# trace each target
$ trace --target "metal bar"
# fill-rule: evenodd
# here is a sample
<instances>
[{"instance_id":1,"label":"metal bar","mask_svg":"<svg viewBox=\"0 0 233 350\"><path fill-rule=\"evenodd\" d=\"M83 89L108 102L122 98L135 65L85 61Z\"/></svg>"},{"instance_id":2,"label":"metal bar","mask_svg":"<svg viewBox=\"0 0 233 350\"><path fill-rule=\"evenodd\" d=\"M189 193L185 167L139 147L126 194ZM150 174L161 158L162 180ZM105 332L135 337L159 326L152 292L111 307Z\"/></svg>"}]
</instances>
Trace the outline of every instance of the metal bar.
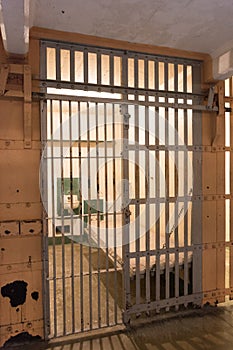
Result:
<instances>
[{"instance_id":1,"label":"metal bar","mask_svg":"<svg viewBox=\"0 0 233 350\"><path fill-rule=\"evenodd\" d=\"M113 145L113 199L114 205L113 203L114 219L114 270L114 286L115 284L114 293L114 316L115 324L119 323L118 322L118 316L117 312L118 304L118 293L117 272L117 243L116 230L117 224L116 217L117 219L116 210L116 151L115 142ZM116 139L116 135L115 128L116 128L115 121L115 106L116 105L112 104L112 117L113 115L112 124L112 136L114 141ZM110 81L111 79L111 73L110 75ZM111 62L110 64L110 69L111 67Z\"/></svg>"},{"instance_id":2,"label":"metal bar","mask_svg":"<svg viewBox=\"0 0 233 350\"><path fill-rule=\"evenodd\" d=\"M79 142L79 148L78 146L79 152L79 170L80 192L79 194L81 206L80 215L80 236L81 240L80 249L80 315L81 331L85 330L84 329L84 292L83 271L83 246L82 242L83 238L82 215L83 211L82 204L82 186L81 159L82 150L81 147L81 143ZM81 139L81 109L80 102L78 102L78 136L80 142Z\"/></svg>"},{"instance_id":3,"label":"metal bar","mask_svg":"<svg viewBox=\"0 0 233 350\"><path fill-rule=\"evenodd\" d=\"M151 168L149 153L149 116L149 108L145 106L145 148L146 146L145 155L145 186L146 208L146 251L150 251L150 233L151 235L150 226L150 206L148 202L148 198L150 197L150 166ZM146 302L149 303L151 299L150 273L150 256L149 253L146 257ZM144 85L147 89L148 87L148 61L147 58L144 62ZM146 96L144 100L148 101L148 96Z\"/></svg>"},{"instance_id":4,"label":"metal bar","mask_svg":"<svg viewBox=\"0 0 233 350\"><path fill-rule=\"evenodd\" d=\"M101 77L102 75L101 70L102 72L102 64L101 59L101 55L98 51L97 56L97 84L98 86L101 85L102 81Z\"/></svg>"},{"instance_id":5,"label":"metal bar","mask_svg":"<svg viewBox=\"0 0 233 350\"><path fill-rule=\"evenodd\" d=\"M93 327L92 297L93 293L92 288L92 250L91 243L92 245L91 228L91 178L91 174L90 153L90 118L89 103L87 103L87 152L88 172L87 176L88 182L88 234L89 246L88 250L89 264L89 321L90 331Z\"/></svg>"},{"instance_id":6,"label":"metal bar","mask_svg":"<svg viewBox=\"0 0 233 350\"><path fill-rule=\"evenodd\" d=\"M233 78L231 77L229 82L230 84L230 94L231 98L230 103L231 110L230 115L230 136L229 134L230 140L230 146L233 147L233 98L232 100L233 92ZM230 299L233 299L233 247L232 245L229 249L229 278L230 295ZM231 242L233 239L233 199L231 196L229 213L230 219L229 217L230 224L229 233L230 237L229 238ZM230 192L232 196L233 188L233 155L231 151L230 156Z\"/></svg>"},{"instance_id":7,"label":"metal bar","mask_svg":"<svg viewBox=\"0 0 233 350\"><path fill-rule=\"evenodd\" d=\"M208 151L212 151L213 150L211 146L193 146L177 145L179 146L171 145L148 145L148 150L153 151L159 150L160 151L186 151L184 150L200 152L204 150ZM88 142L84 139L80 141L76 140L71 140L72 141L74 146L78 147L78 144L81 143L81 146L85 146L86 148L87 143ZM96 147L97 143L101 144L102 142L102 145L104 141L90 140L90 147ZM215 150L221 152L229 151L232 149L229 147L219 146L218 150ZM69 147L69 144L70 140L64 140L63 139L63 144L65 147ZM131 144L130 143L128 147L130 151L131 151L135 150L135 146ZM140 144L136 146L141 150L145 150L145 146ZM113 146L114 144L114 140L112 141L107 141L105 142L109 144L109 146ZM59 139L58 141L57 139L53 141L55 146L59 146ZM64 155L64 158L69 158L69 155ZM50 145L50 140L47 140L47 144ZM48 159L52 158L49 156L47 156L47 160ZM73 160L74 159L79 157L73 156ZM104 156L100 156L99 158L104 158ZM111 158L111 156L107 156L107 158ZM120 158L120 156L116 156L116 158ZM93 156L89 157L92 158L96 158ZM55 157L58 158L60 157Z\"/></svg>"},{"instance_id":8,"label":"metal bar","mask_svg":"<svg viewBox=\"0 0 233 350\"><path fill-rule=\"evenodd\" d=\"M145 185L146 199L147 199L150 195L150 160L149 153L148 149L144 152L146 153L145 158L145 181L146 181ZM148 201L146 200L146 252L150 250L150 206ZM149 253L146 257L146 300L149 304L151 297L150 298L151 293L150 290L151 289L150 284L150 275L149 271L150 267L150 257ZM145 138L146 148L149 143L149 123L148 121L149 117L148 108L146 108L146 121L145 125L146 133Z\"/></svg>"},{"instance_id":9,"label":"metal bar","mask_svg":"<svg viewBox=\"0 0 233 350\"><path fill-rule=\"evenodd\" d=\"M32 99L31 82L32 77L31 74L31 67L28 65L24 65L23 85L24 97L24 148L31 148L32 138L32 108L31 103Z\"/></svg>"},{"instance_id":10,"label":"metal bar","mask_svg":"<svg viewBox=\"0 0 233 350\"><path fill-rule=\"evenodd\" d=\"M170 245L169 235L170 231L170 217L169 202L166 201L165 206L165 240L166 248L169 249ZM165 298L169 300L170 294L170 277L169 262L170 256L169 251L166 251L166 260L165 281ZM169 196L169 163L169 151L165 151L165 172L166 192L166 196L168 195ZM169 119L168 108L165 108L165 145L168 145L169 141L169 131L168 127ZM166 91L168 88L168 65L166 62L164 65L164 85ZM169 311L169 307L167 307L165 311Z\"/></svg>"},{"instance_id":11,"label":"metal bar","mask_svg":"<svg viewBox=\"0 0 233 350\"><path fill-rule=\"evenodd\" d=\"M175 255L175 297L179 298L179 254L178 250L179 246L179 226L178 228L179 222L179 202L176 201L175 206L174 215L175 213L175 218L174 222L175 226L175 246L176 250ZM178 189L179 178L178 174L179 170L179 154L177 150L175 152L174 177L174 184L175 194L174 192L175 197L179 197L179 187ZM179 110L175 109L175 127L174 134L175 144L176 148L179 144L178 133L178 111ZM178 91L178 67L176 64L174 67L174 85L175 91ZM177 304L176 309L177 311L179 307ZM188 174L184 174L185 178Z\"/></svg>"},{"instance_id":12,"label":"metal bar","mask_svg":"<svg viewBox=\"0 0 233 350\"><path fill-rule=\"evenodd\" d=\"M140 189L139 156L139 152L136 148L135 155L135 197L136 199L140 198ZM136 203L135 212L135 217L137 221L138 221L136 226L135 224L135 234L136 252L140 252L140 205ZM141 292L140 289L140 258L137 254L136 259L136 304L139 305L140 303ZM134 109L135 119L135 144L139 144L139 108L136 104ZM139 85L139 74L138 70L139 68L137 55L134 59L134 87L137 89ZM138 95L135 95L135 103L137 103L138 99Z\"/></svg>"},{"instance_id":13,"label":"metal bar","mask_svg":"<svg viewBox=\"0 0 233 350\"><path fill-rule=\"evenodd\" d=\"M53 276L54 280L53 287L53 298L54 318L54 335L56 338L57 334L57 299L56 294L57 290L56 275L57 277L56 266L56 251L55 230L56 225L55 220L55 216L54 189L55 191L54 184L54 178L55 180L54 171L54 161L53 157L54 153L53 138L54 129L53 124L54 115L53 117L53 102L51 99L50 104L50 114L51 120L50 118L51 138L51 173L52 193L52 216L53 246Z\"/></svg>"},{"instance_id":14,"label":"metal bar","mask_svg":"<svg viewBox=\"0 0 233 350\"><path fill-rule=\"evenodd\" d=\"M109 71L110 77L109 82L112 87L114 84L114 56L111 52L110 57L110 67Z\"/></svg>"},{"instance_id":15,"label":"metal bar","mask_svg":"<svg viewBox=\"0 0 233 350\"><path fill-rule=\"evenodd\" d=\"M62 302L63 310L63 335L67 334L66 333L66 295L65 274L65 246L64 225L64 174L63 149L63 105L62 101L59 101L60 127L60 153L61 159L60 157L61 175L61 212L62 232L62 286L63 304Z\"/></svg>"},{"instance_id":16,"label":"metal bar","mask_svg":"<svg viewBox=\"0 0 233 350\"><path fill-rule=\"evenodd\" d=\"M88 53L87 49L84 49L84 53L83 57L84 63L84 83L81 85L87 85L88 83L89 74L87 73L89 73L88 69L89 71L88 62ZM74 88L76 85L77 84L74 84ZM77 87L79 85L78 83Z\"/></svg>"},{"instance_id":17,"label":"metal bar","mask_svg":"<svg viewBox=\"0 0 233 350\"><path fill-rule=\"evenodd\" d=\"M70 81L74 83L75 81L75 64L74 49L71 49L70 52Z\"/></svg>"},{"instance_id":18,"label":"metal bar","mask_svg":"<svg viewBox=\"0 0 233 350\"><path fill-rule=\"evenodd\" d=\"M49 267L48 244L48 221L46 215L46 209L43 209L43 235L42 239L43 255L43 301L44 327L45 339L47 340L51 332L50 329L51 324L50 321L50 291L48 277L49 279ZM42 141L41 144L43 152L43 159L42 163L41 163L43 167L42 172L43 176L42 176L40 185L43 192L43 197L46 202L45 208L47 208L48 212L48 165L46 161L47 147L46 149L47 129L47 121L48 117L47 113L47 101L41 101L40 105L41 117L41 137Z\"/></svg>"},{"instance_id":19,"label":"metal bar","mask_svg":"<svg viewBox=\"0 0 233 350\"><path fill-rule=\"evenodd\" d=\"M60 48L58 44L56 47L56 82L61 81L61 61Z\"/></svg>"},{"instance_id":20,"label":"metal bar","mask_svg":"<svg viewBox=\"0 0 233 350\"><path fill-rule=\"evenodd\" d=\"M144 84L145 90L148 90L148 79L149 63L147 57L144 61ZM148 96L146 98L148 101Z\"/></svg>"},{"instance_id":21,"label":"metal bar","mask_svg":"<svg viewBox=\"0 0 233 350\"><path fill-rule=\"evenodd\" d=\"M188 253L185 249L184 256L184 296L188 295L188 282L189 278L188 273ZM188 173L188 156L187 152L188 151L184 152L184 194L185 196L188 192L188 184L187 177L191 176L193 175ZM187 247L188 245L188 214L187 209L188 211L188 205L187 201L184 201L184 214L185 212L184 221L184 246ZM188 145L188 130L187 115L187 111L184 111L184 141L185 145ZM184 91L187 91L187 66L183 66L183 87ZM193 124L192 127L193 129Z\"/></svg>"},{"instance_id":22,"label":"metal bar","mask_svg":"<svg viewBox=\"0 0 233 350\"><path fill-rule=\"evenodd\" d=\"M170 308L178 304L182 305L186 303L191 303L196 304L196 305L200 303L202 297L202 293L197 293L196 295L180 296L179 299L174 298L164 299L158 302L152 302L148 305L147 303L138 305L133 305L127 312L129 318L130 316L131 315L136 314L148 311L159 309L163 309Z\"/></svg>"},{"instance_id":23,"label":"metal bar","mask_svg":"<svg viewBox=\"0 0 233 350\"><path fill-rule=\"evenodd\" d=\"M150 145L149 144L148 149L148 150L153 151L182 151L184 152L186 150L192 152L199 153L203 151L210 152L215 151L215 153L222 153L226 151L230 152L231 148L229 147L219 146L217 150L214 147L210 146L190 146L186 147L181 145L176 148L172 145L167 147L163 145L158 146ZM80 141L75 141L77 148L79 143L80 143L81 147L86 147L86 143L85 139ZM90 143L91 147L95 147L96 143L96 141L90 141ZM129 151L131 151L135 148L131 145L129 145ZM21 148L22 148L22 142L19 141L17 145ZM59 140L54 140L54 145L55 145L59 144ZM113 141L109 141L109 146L113 146L114 142ZM65 147L69 142L70 141L66 140L65 139L64 143ZM139 150L144 150L144 146L139 146ZM69 159L69 155L64 155L64 159ZM0 140L0 147L3 148L2 144L3 142L4 141ZM73 156L73 159L77 159L80 157L76 156ZM55 155L54 159L60 159L60 157L56 156ZM107 156L108 160L113 158L111 156ZM46 159L50 159L52 158L48 155ZM116 159L120 159L120 156L116 156ZM95 158L94 156L90 156L90 159ZM100 158L100 159L105 157L102 156L98 157ZM48 141L48 145L50 143L49 139ZM80 158L87 158L84 156ZM34 144L37 146L37 143ZM223 196L223 194L220 195ZM228 196L230 195L225 195Z\"/></svg>"},{"instance_id":24,"label":"metal bar","mask_svg":"<svg viewBox=\"0 0 233 350\"><path fill-rule=\"evenodd\" d=\"M123 267L123 302L124 300L123 309L123 322L128 323L130 319L128 318L127 311L130 307L131 303L130 284L130 262L128 257L129 249L129 225L130 221L129 216L129 207L128 203L129 195L129 188L128 184L129 176L128 151L127 147L128 141L128 123L129 121L127 117L128 115L128 106L122 104L121 108L122 120L122 151L124 155L122 159L122 178L123 182L122 195L122 233L123 231L122 240L122 245ZM122 82L124 86L128 80L128 71L127 58L123 56L122 69ZM122 97L125 98L126 94Z\"/></svg>"},{"instance_id":25,"label":"metal bar","mask_svg":"<svg viewBox=\"0 0 233 350\"><path fill-rule=\"evenodd\" d=\"M130 307L131 302L130 287L130 264L128 256L129 250L129 234L128 219L125 214L127 207L122 209L122 246L123 268L122 282L123 288L122 287L123 307L123 322L128 323L130 319L128 317L126 312ZM121 167L122 177L123 182L126 186L126 181L129 177L128 160L127 162L128 153L127 148L125 151L125 140L128 140L128 125L124 123L124 114L128 113L128 105L121 105L120 107L122 116L121 120L122 128L122 152L125 156L125 160L122 156L122 163ZM122 58L122 69L121 76L122 86L128 86L128 64L126 52ZM125 190L129 189L125 186L122 186L122 208L128 199L128 194ZM122 95L123 100L127 99L127 93L124 91Z\"/></svg>"},{"instance_id":26,"label":"metal bar","mask_svg":"<svg viewBox=\"0 0 233 350\"><path fill-rule=\"evenodd\" d=\"M98 278L98 274L106 274L106 269L100 269L96 268L98 269L94 271L92 271L92 275L97 275ZM84 277L89 276L89 272L85 272L81 275ZM65 279L68 280L72 278L72 275L67 275L66 274ZM117 267L116 271L118 272L122 272L122 267ZM82 276L79 274L74 274L74 278L79 278ZM115 268L109 268L109 272L115 272ZM47 278L47 281L53 281L53 277L49 278ZM57 282L58 280L62 280L62 277L57 276L59 277L56 278Z\"/></svg>"},{"instance_id":27,"label":"metal bar","mask_svg":"<svg viewBox=\"0 0 233 350\"><path fill-rule=\"evenodd\" d=\"M137 55L134 59L134 86L137 90L139 85L139 81L138 66L139 68L138 64L138 60Z\"/></svg>"},{"instance_id":28,"label":"metal bar","mask_svg":"<svg viewBox=\"0 0 233 350\"><path fill-rule=\"evenodd\" d=\"M166 90L149 89L130 87L127 84L125 87L106 85L103 84L99 85L95 83L85 83L77 82L73 83L66 81L61 81L49 79L50 80L41 80L39 81L41 89L44 89L44 93L46 93L45 88L56 88L61 89L59 88L74 90L80 90L102 92L108 92L116 94L131 94L136 95L134 94L144 95L164 97L177 98L186 98L191 100L200 99L201 101L205 98L205 94L196 94L188 93L184 94L183 92L177 92ZM218 107L208 108L208 106L204 106L205 110L212 111L218 111ZM35 93L36 96L39 96L39 93ZM85 54L84 59L85 61ZM85 70L85 64L84 67Z\"/></svg>"},{"instance_id":29,"label":"metal bar","mask_svg":"<svg viewBox=\"0 0 233 350\"><path fill-rule=\"evenodd\" d=\"M98 326L101 327L101 291L100 268L100 212L99 203L100 199L99 194L99 188L100 184L99 177L99 170L98 172L99 166L99 118L98 109L98 105L96 102L95 107L95 113L96 133L96 142L97 140L96 147L96 166L97 172L96 172L97 192L97 227L98 225L97 234L98 255L97 262L98 260L97 266L98 264L98 294L97 298L98 302Z\"/></svg>"},{"instance_id":30,"label":"metal bar","mask_svg":"<svg viewBox=\"0 0 233 350\"><path fill-rule=\"evenodd\" d=\"M135 234L136 252L140 252L140 205L137 200L138 199L140 198L140 174L139 169L140 171L139 164L139 152L138 148L136 148L135 153L135 168L134 166L135 172L135 197L136 201L135 210L135 218L137 221L137 225L135 225ZM140 258L137 254L136 259L136 304L140 304ZM139 142L139 113L138 106L135 106L135 144L137 145ZM137 99L137 96L134 97Z\"/></svg>"},{"instance_id":31,"label":"metal bar","mask_svg":"<svg viewBox=\"0 0 233 350\"><path fill-rule=\"evenodd\" d=\"M147 199L145 198L134 199L130 199L130 205L145 204L148 202L148 204L160 204L165 203L168 199L170 203L181 202L188 201L197 202L203 200L203 196L194 197L190 196L171 197L167 196L169 197L151 198ZM224 195L220 196L217 196L216 200L220 200L224 199ZM70 219L71 217L70 215L66 215L65 217L64 215L64 219ZM210 196L205 199L207 200L213 200L213 196ZM109 217L111 215L113 216L115 213L113 211L108 213ZM117 211L116 215L122 215L122 213ZM230 199L230 195L226 195L226 199ZM93 217L98 215L97 213L93 213L92 215ZM83 214L83 217L87 217L89 215L87 214ZM77 218L79 216L77 215L73 215L73 218ZM101 215L106 217L106 213L102 213ZM55 215L55 219L59 219L60 217Z\"/></svg>"},{"instance_id":32,"label":"metal bar","mask_svg":"<svg viewBox=\"0 0 233 350\"><path fill-rule=\"evenodd\" d=\"M108 194L109 196L108 188L109 184L108 183L108 174L107 153L107 147L106 142L104 146L105 163L104 167L105 171L105 202L106 207L105 209L106 213L105 220L106 240L106 322L108 327L109 325L109 266L108 255L109 251L108 244L109 246L108 235L109 231L108 228L109 224L108 215ZM108 140L107 129L107 107L105 103L104 105L104 140Z\"/></svg>"},{"instance_id":33,"label":"metal bar","mask_svg":"<svg viewBox=\"0 0 233 350\"><path fill-rule=\"evenodd\" d=\"M136 258L136 256L142 257L146 257L147 253L148 254L151 256L155 255L155 254L160 256L163 255L164 255L169 252L171 254L175 254L177 248L173 247L168 249L164 246L163 248L156 249L152 249L148 251L133 252L129 252L129 259ZM201 247L200 243L199 245L191 245L187 247L180 247L178 248L179 252L185 252L186 250L189 252L193 251L195 249L200 249Z\"/></svg>"},{"instance_id":34,"label":"metal bar","mask_svg":"<svg viewBox=\"0 0 233 350\"><path fill-rule=\"evenodd\" d=\"M72 236L71 243L71 294L72 312L71 310L72 318L72 331L74 334L75 330L75 298L74 277L74 257L75 259L74 252L74 234L73 213L74 215L73 208L73 155L72 146L73 148L72 141L73 137L72 136L72 108L71 101L69 101L69 133L70 143L69 147L70 151L69 153L70 157L70 186L71 206L71 238Z\"/></svg>"},{"instance_id":35,"label":"metal bar","mask_svg":"<svg viewBox=\"0 0 233 350\"><path fill-rule=\"evenodd\" d=\"M160 153L157 149L157 151L155 151L156 161L156 168L155 170L156 174L155 176L156 198L160 198ZM160 204L156 203L155 207L156 227L156 249L159 253L160 245ZM160 301L160 255L156 253L156 282L155 280L156 286L155 284L156 293L155 297L156 301ZM160 125L159 120L159 108L155 108L155 145L158 147L160 143L159 136L159 129ZM159 72L158 61L154 62L155 85L155 89L159 89ZM158 104L158 97L156 97L156 101ZM159 312L159 308L157 308L156 312Z\"/></svg>"},{"instance_id":36,"label":"metal bar","mask_svg":"<svg viewBox=\"0 0 233 350\"><path fill-rule=\"evenodd\" d=\"M214 107L210 110L207 109L207 106L204 105L190 104L175 103L159 102L157 101L153 102L137 101L137 103L131 100L127 100L127 99L122 100L118 98L114 99L109 98L101 98L95 97L97 98L91 97L66 95L48 94L39 94L37 93L33 96L37 96L43 99L48 99L59 100L62 98L65 102L65 100L85 102L92 102L107 103L105 102L120 104L120 105L125 104L135 104L144 106L159 107L172 108L183 109L190 110L188 109L199 111L218 112L218 107ZM188 97L184 95L180 97L168 96L168 98L190 99L188 95ZM127 94L126 90L123 90L122 93ZM162 97L164 96L159 96Z\"/></svg>"},{"instance_id":37,"label":"metal bar","mask_svg":"<svg viewBox=\"0 0 233 350\"><path fill-rule=\"evenodd\" d=\"M64 216L64 219L70 219L71 217L72 216L67 215L68 216ZM98 214L96 213L94 213L93 212L92 217L95 217L96 216L97 218ZM83 218L88 217L88 214L83 214L82 216ZM114 212L108 213L109 216L112 215L110 216L114 216ZM121 212L117 212L116 215L122 215L122 213ZM106 216L106 213L101 213L101 216ZM55 216L55 219L60 219L60 217L59 216ZM77 218L78 216L78 215L75 215L72 217Z\"/></svg>"}]
</instances>

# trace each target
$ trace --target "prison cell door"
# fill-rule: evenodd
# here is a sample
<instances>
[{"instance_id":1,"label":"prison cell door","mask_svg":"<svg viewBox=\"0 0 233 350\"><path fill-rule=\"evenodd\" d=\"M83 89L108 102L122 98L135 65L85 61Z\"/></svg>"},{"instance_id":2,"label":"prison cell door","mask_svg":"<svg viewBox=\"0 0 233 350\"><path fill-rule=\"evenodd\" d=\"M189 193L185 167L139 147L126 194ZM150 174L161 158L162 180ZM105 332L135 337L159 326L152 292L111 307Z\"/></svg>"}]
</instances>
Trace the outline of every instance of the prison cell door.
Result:
<instances>
[{"instance_id":1,"label":"prison cell door","mask_svg":"<svg viewBox=\"0 0 233 350\"><path fill-rule=\"evenodd\" d=\"M191 303L197 304L201 303L201 196L201 113L197 109L203 101L200 92L201 62L193 60L83 45L42 40L41 45L41 75L40 87L43 92L42 115L43 154L41 171L42 189L47 189L43 197L45 210L44 230L45 316L47 323L46 336L55 337L113 325L121 323L123 310L124 321L128 322L134 315L149 314Z\"/></svg>"},{"instance_id":2,"label":"prison cell door","mask_svg":"<svg viewBox=\"0 0 233 350\"><path fill-rule=\"evenodd\" d=\"M122 276L123 272L122 243L122 205L123 201L122 190L126 183L122 179L122 115L120 103L108 102L98 102L89 98L87 102L77 98L71 99L59 96L47 99L42 108L43 125L47 125L44 131L44 148L41 166L42 194L45 210L45 223L46 227L44 240L45 244L45 302L45 313L47 321L47 336L56 337L114 325L122 324Z\"/></svg>"},{"instance_id":3,"label":"prison cell door","mask_svg":"<svg viewBox=\"0 0 233 350\"><path fill-rule=\"evenodd\" d=\"M200 145L201 135L195 131L198 124L200 128L201 113L182 109L182 104L177 109L172 104L158 108L141 103L124 106L124 139L129 141L124 144L124 158L123 177L129 179L125 193L123 217L124 222L123 227L125 240L123 245L125 307L123 316L125 323L141 315L152 315L158 313L162 310L179 310L180 306L186 307L190 304L201 305L201 250L200 203L192 200L200 190L200 153L193 152L195 142Z\"/></svg>"}]
</instances>

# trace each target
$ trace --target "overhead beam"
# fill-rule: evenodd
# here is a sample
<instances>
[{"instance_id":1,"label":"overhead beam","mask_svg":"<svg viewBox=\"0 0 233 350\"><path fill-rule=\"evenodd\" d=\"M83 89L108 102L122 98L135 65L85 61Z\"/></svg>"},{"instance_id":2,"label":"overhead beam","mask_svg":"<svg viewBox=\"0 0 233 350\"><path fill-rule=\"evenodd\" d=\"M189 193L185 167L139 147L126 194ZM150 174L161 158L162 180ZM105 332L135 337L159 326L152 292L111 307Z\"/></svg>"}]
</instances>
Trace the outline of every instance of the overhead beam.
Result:
<instances>
[{"instance_id":1,"label":"overhead beam","mask_svg":"<svg viewBox=\"0 0 233 350\"><path fill-rule=\"evenodd\" d=\"M28 53L29 43L29 10L30 0L0 0L0 24L4 47L8 54L19 55L25 55Z\"/></svg>"}]
</instances>

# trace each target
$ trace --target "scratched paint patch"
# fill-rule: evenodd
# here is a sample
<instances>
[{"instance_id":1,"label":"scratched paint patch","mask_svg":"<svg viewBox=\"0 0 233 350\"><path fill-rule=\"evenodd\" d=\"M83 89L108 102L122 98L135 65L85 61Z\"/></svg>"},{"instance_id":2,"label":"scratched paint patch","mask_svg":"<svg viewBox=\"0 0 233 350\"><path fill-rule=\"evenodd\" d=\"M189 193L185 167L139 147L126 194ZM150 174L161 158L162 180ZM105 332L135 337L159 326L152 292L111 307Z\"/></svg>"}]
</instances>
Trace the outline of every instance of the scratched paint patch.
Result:
<instances>
[{"instance_id":1,"label":"scratched paint patch","mask_svg":"<svg viewBox=\"0 0 233 350\"><path fill-rule=\"evenodd\" d=\"M1 287L1 294L3 297L7 297L10 299L10 303L12 307L16 307L25 303L26 299L27 291L27 287L28 283L24 281L21 281L17 280L13 282L5 285L6 286Z\"/></svg>"}]
</instances>

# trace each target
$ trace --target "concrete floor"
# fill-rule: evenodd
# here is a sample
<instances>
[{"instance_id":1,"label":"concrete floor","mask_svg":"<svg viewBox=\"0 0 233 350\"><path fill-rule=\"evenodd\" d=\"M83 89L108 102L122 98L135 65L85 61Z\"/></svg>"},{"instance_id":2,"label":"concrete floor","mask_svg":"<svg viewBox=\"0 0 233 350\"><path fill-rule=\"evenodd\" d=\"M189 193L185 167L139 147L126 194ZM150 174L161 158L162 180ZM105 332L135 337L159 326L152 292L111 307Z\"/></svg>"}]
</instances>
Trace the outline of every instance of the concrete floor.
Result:
<instances>
[{"instance_id":1,"label":"concrete floor","mask_svg":"<svg viewBox=\"0 0 233 350\"><path fill-rule=\"evenodd\" d=\"M63 339L61 343L57 341L47 345L41 343L24 345L15 348L11 347L7 349L22 350L111 350L198 350L205 349L222 350L233 350L233 303L225 303L224 305L216 307L206 307L201 310L197 310L189 311L185 314L176 314L167 319L163 319L134 326L129 330L119 330L115 332L107 331L103 329L100 334L86 334L85 338L78 338Z\"/></svg>"}]
</instances>

